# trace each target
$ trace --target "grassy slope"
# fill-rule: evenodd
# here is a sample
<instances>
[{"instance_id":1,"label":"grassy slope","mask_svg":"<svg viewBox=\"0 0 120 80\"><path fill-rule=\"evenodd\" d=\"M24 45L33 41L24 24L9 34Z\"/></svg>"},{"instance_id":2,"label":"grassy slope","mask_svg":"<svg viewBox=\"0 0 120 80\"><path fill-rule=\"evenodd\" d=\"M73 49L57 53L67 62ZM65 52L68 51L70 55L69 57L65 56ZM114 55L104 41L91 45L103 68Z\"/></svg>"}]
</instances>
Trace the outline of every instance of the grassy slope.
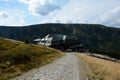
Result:
<instances>
[{"instance_id":1,"label":"grassy slope","mask_svg":"<svg viewBox=\"0 0 120 80\"><path fill-rule=\"evenodd\" d=\"M60 52L56 50L46 47L45 53L44 51L44 47L31 44L25 44L21 42L0 38L0 80L8 80L9 78L14 77L23 73L24 72L25 72L33 68L35 68L43 65L52 61L57 58L62 56L63 54Z\"/></svg>"},{"instance_id":2,"label":"grassy slope","mask_svg":"<svg viewBox=\"0 0 120 80\"><path fill-rule=\"evenodd\" d=\"M89 80L96 80L95 78L97 78L97 80L115 80L120 80L120 63L117 63L105 60L96 58L94 57L88 56L83 54L79 54L79 57L85 61L85 64L86 62L91 69L92 71L93 72L87 71L88 75L91 79Z\"/></svg>"}]
</instances>

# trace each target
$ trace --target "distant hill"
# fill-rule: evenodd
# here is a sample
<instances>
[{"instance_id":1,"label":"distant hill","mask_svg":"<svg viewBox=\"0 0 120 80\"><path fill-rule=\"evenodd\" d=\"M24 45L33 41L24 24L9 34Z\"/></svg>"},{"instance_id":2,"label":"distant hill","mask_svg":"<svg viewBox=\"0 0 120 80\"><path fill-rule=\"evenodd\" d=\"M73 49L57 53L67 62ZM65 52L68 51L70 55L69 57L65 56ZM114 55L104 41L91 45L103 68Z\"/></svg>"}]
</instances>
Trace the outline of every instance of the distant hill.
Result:
<instances>
[{"instance_id":1,"label":"distant hill","mask_svg":"<svg viewBox=\"0 0 120 80\"><path fill-rule=\"evenodd\" d=\"M91 50L95 50L112 51L110 50L115 51L119 51L120 47L120 28L117 28L107 27L103 25L95 24L40 24L36 25L33 25L21 27L16 27L18 26L14 27L10 26L9 27L1 26L0 29L0 37L10 38L18 40L24 41L24 40L26 37L29 38L30 42L31 42L35 39L40 37L41 38L50 33L51 34L55 33L58 34L62 34L73 35L79 38L80 43L84 45L87 48Z\"/></svg>"}]
</instances>

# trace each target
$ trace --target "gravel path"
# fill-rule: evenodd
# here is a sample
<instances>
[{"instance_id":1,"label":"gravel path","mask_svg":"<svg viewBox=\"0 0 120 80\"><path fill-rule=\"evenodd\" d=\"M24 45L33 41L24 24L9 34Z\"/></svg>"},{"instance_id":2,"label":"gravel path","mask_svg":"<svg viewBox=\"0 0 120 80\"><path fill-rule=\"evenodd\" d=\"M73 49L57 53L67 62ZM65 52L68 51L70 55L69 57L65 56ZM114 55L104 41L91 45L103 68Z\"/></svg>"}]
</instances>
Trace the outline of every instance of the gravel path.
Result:
<instances>
[{"instance_id":1,"label":"gravel path","mask_svg":"<svg viewBox=\"0 0 120 80\"><path fill-rule=\"evenodd\" d=\"M68 53L63 57L61 58L56 60L52 63L49 64L37 69L31 71L21 76L14 79L11 80L87 80L85 73L85 71L80 61L80 59L78 59L78 57L73 53Z\"/></svg>"}]
</instances>

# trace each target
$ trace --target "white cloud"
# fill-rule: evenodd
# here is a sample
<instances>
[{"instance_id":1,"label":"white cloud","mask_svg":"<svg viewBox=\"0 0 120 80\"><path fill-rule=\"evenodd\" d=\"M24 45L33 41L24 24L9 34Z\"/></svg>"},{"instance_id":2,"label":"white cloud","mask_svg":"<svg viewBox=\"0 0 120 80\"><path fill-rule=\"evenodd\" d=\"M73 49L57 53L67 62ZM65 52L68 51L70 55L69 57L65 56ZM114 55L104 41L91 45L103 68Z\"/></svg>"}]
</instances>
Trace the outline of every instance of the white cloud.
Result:
<instances>
[{"instance_id":1,"label":"white cloud","mask_svg":"<svg viewBox=\"0 0 120 80\"><path fill-rule=\"evenodd\" d=\"M60 23L81 23L82 18L80 19L81 18L72 19L65 17L67 18L63 17L65 18L57 19L53 19L53 21L51 22L55 23L53 22Z\"/></svg>"},{"instance_id":2,"label":"white cloud","mask_svg":"<svg viewBox=\"0 0 120 80\"><path fill-rule=\"evenodd\" d=\"M83 9L80 4L81 1L79 0L68 0L68 2L64 5L62 6L58 13L54 13L45 19L44 19L40 22L45 23L84 23L86 19L85 20L81 13L83 13Z\"/></svg>"},{"instance_id":3,"label":"white cloud","mask_svg":"<svg viewBox=\"0 0 120 80\"><path fill-rule=\"evenodd\" d=\"M113 0L104 0L100 1L92 0L0 0L2 1L0 7L1 5L1 10L8 11L6 12L0 12L0 26L1 24L20 25L24 25L41 23L100 23L111 26L120 26L120 7L118 7L116 8L114 7L119 6L120 2L120 0L115 1ZM16 5L15 6L13 5L16 1ZM98 15L99 17L100 15L99 20L95 20L98 19ZM24 4L19 4L19 2L23 3ZM18 13L22 11L24 12L22 13ZM115 8L116 9L110 10L113 8ZM33 16L35 15L40 15L38 16ZM7 7L4 6L6 5ZM2 3L3 1L3 5ZM26 20L26 24L25 23ZM102 14L104 15L101 15ZM4 21L6 22L3 22Z\"/></svg>"},{"instance_id":4,"label":"white cloud","mask_svg":"<svg viewBox=\"0 0 120 80\"><path fill-rule=\"evenodd\" d=\"M18 0L23 3L28 4L30 0Z\"/></svg>"},{"instance_id":5,"label":"white cloud","mask_svg":"<svg viewBox=\"0 0 120 80\"><path fill-rule=\"evenodd\" d=\"M0 25L13 26L20 26L25 25L25 22L23 18L16 16L8 12L4 11L0 11Z\"/></svg>"},{"instance_id":6,"label":"white cloud","mask_svg":"<svg viewBox=\"0 0 120 80\"><path fill-rule=\"evenodd\" d=\"M0 11L0 18L4 18L5 19L9 17L10 16L7 12L3 11Z\"/></svg>"},{"instance_id":7,"label":"white cloud","mask_svg":"<svg viewBox=\"0 0 120 80\"><path fill-rule=\"evenodd\" d=\"M81 18L71 19L64 17L63 18L57 19L55 18L47 20L49 19L45 19L40 22L41 23L85 23L81 21L83 21L83 19Z\"/></svg>"},{"instance_id":8,"label":"white cloud","mask_svg":"<svg viewBox=\"0 0 120 80\"><path fill-rule=\"evenodd\" d=\"M19 0L19 1L24 3L28 5L28 10L34 14L35 14L39 15L44 16L48 15L53 12L60 9L60 6L59 6L55 4L55 0Z\"/></svg>"},{"instance_id":9,"label":"white cloud","mask_svg":"<svg viewBox=\"0 0 120 80\"><path fill-rule=\"evenodd\" d=\"M101 16L100 15L100 19L98 21L103 24L111 26L117 26L118 27L119 26L120 28L120 7L116 7L118 8L112 9L112 10L105 13Z\"/></svg>"}]
</instances>

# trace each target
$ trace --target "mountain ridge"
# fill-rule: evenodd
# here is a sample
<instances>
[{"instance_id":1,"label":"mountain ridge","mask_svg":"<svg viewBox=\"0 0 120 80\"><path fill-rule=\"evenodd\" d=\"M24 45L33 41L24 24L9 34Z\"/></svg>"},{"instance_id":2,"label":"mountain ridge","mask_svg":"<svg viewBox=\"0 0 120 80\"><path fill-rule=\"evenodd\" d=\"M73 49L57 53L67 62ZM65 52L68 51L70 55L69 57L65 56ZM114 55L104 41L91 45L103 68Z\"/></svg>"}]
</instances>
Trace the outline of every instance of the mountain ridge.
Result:
<instances>
[{"instance_id":1,"label":"mountain ridge","mask_svg":"<svg viewBox=\"0 0 120 80\"><path fill-rule=\"evenodd\" d=\"M81 44L82 44L87 48L90 50L94 50L93 51L97 50L106 51L106 52L110 51L117 52L115 51L119 52L120 47L119 43L120 45L120 28L116 28L104 26L105 25L95 24L61 24L55 23L57 24L52 23L50 24L39 24L27 26L19 27L16 26L12 27L13 26L9 27L0 27L0 37L2 37L14 39L22 41L27 37L30 41L30 42L34 42L32 41L37 38L41 38L47 35L48 34L59 34L72 35L78 37Z\"/></svg>"}]
</instances>

